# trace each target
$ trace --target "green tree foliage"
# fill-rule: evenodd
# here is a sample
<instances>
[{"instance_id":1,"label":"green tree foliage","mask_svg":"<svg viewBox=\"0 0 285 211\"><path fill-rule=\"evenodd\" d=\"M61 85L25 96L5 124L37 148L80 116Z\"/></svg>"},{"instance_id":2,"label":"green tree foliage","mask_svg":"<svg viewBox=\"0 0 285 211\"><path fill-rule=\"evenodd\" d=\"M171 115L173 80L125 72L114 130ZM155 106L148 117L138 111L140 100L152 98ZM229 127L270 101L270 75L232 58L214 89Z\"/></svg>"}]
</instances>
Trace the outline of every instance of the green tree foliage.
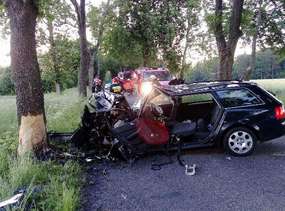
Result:
<instances>
[{"instance_id":1,"label":"green tree foliage","mask_svg":"<svg viewBox=\"0 0 285 211\"><path fill-rule=\"evenodd\" d=\"M152 66L165 65L173 71L178 71L181 67L182 53L181 42L185 37L185 31L187 15L191 16L194 20L193 12L195 11L190 9L190 14L185 12L189 7L194 8L199 4L194 4L195 0L188 1L184 0L176 1L155 1L139 0L141 1L129 0L125 1L121 0L116 0L111 2L110 8L105 16L102 15L104 10L101 8L92 7L88 15L89 24L94 38L97 39L98 35L98 30L103 18L106 20L104 28L105 28L101 49L102 54L117 59L121 66L135 67L140 66ZM191 24L195 22L191 20Z\"/></svg>"},{"instance_id":2,"label":"green tree foliage","mask_svg":"<svg viewBox=\"0 0 285 211\"><path fill-rule=\"evenodd\" d=\"M102 74L102 76L106 75L107 71L110 71L111 75L112 76L117 75L117 73L121 70L122 66L121 65L118 61L119 60L114 59L113 57L105 56L100 56L100 60L101 62L100 67Z\"/></svg>"},{"instance_id":3,"label":"green tree foliage","mask_svg":"<svg viewBox=\"0 0 285 211\"><path fill-rule=\"evenodd\" d=\"M48 43L51 62L51 66L53 70L55 77L54 76L56 91L60 95L62 84L60 77L58 64L60 59L57 54L56 47L55 39L59 36L68 36L68 32L65 28L72 29L74 22L75 17L72 12L70 5L65 2L67 1L59 0L50 0L41 3L40 11L41 15L40 24L38 24L38 40L41 45L47 45Z\"/></svg>"},{"instance_id":4,"label":"green tree foliage","mask_svg":"<svg viewBox=\"0 0 285 211\"><path fill-rule=\"evenodd\" d=\"M258 51L256 55L256 67L252 74L252 79L257 79L280 78L285 78L285 59L280 61L278 55L274 54L274 51L269 49L265 49L267 50ZM199 62L193 67L189 68L185 76L186 80L189 81L217 80L217 72L219 61L217 57L212 57L214 58L209 59ZM251 60L251 55L244 54L236 57L235 62L233 66L233 79L241 79L244 73L250 64Z\"/></svg>"},{"instance_id":5,"label":"green tree foliage","mask_svg":"<svg viewBox=\"0 0 285 211\"><path fill-rule=\"evenodd\" d=\"M54 82L55 84L55 78L59 77L63 89L74 87L77 85L78 79L78 72L80 60L80 54L79 45L78 41L72 41L64 37L58 37L55 41L55 49L57 53L58 58L60 58L58 61L58 76L56 74L53 69L52 60L51 56L50 51L44 54L39 56L39 61L42 72L42 78L45 92L55 91Z\"/></svg>"},{"instance_id":6,"label":"green tree foliage","mask_svg":"<svg viewBox=\"0 0 285 211\"><path fill-rule=\"evenodd\" d=\"M185 11L183 14L183 9L187 7L186 1L182 0L178 1L174 0L151 1L145 0L135 1L137 0L128 0L123 3L120 16L124 17L123 22L124 26L141 46L142 47L143 61L143 65L148 65L151 58L159 54L161 55L166 65L173 71L177 71L181 61L181 56L180 41L184 38L185 26Z\"/></svg>"},{"instance_id":7,"label":"green tree foliage","mask_svg":"<svg viewBox=\"0 0 285 211\"><path fill-rule=\"evenodd\" d=\"M217 71L219 63L219 61L218 57L213 57L213 58L199 62L192 68L189 68L185 75L185 79L189 82L205 81L210 80L216 80L217 78Z\"/></svg>"},{"instance_id":8,"label":"green tree foliage","mask_svg":"<svg viewBox=\"0 0 285 211\"><path fill-rule=\"evenodd\" d=\"M267 49L262 51L257 52L256 59L256 67L254 71L252 73L252 79L260 79L277 78L281 78L285 76L285 65L284 67L285 60L283 60L279 61L278 55L274 54L273 50ZM236 61L234 65L234 78L241 78L243 74L243 73L249 65L250 63L250 55L241 55L236 58Z\"/></svg>"},{"instance_id":9,"label":"green tree foliage","mask_svg":"<svg viewBox=\"0 0 285 211\"><path fill-rule=\"evenodd\" d=\"M4 68L0 69L0 95L14 95L15 93L15 89L14 84L12 80L11 71L10 67L6 68Z\"/></svg>"},{"instance_id":10,"label":"green tree foliage","mask_svg":"<svg viewBox=\"0 0 285 211\"><path fill-rule=\"evenodd\" d=\"M285 4L284 0L263 0L260 1L261 5L261 19L259 29L257 33L258 37L258 43L260 48L266 48L270 47L276 52L285 56L285 33L284 28L285 8ZM258 1L249 1L245 3L247 18L243 23L245 34L244 38L250 38L257 23L256 18L258 11Z\"/></svg>"},{"instance_id":11,"label":"green tree foliage","mask_svg":"<svg viewBox=\"0 0 285 211\"><path fill-rule=\"evenodd\" d=\"M106 36L104 37L103 44L102 53L112 58L115 58L122 67L126 66L131 67L137 67L143 64L143 60L142 47L132 36L119 22L111 31L106 32ZM155 62L151 62L152 65Z\"/></svg>"},{"instance_id":12,"label":"green tree foliage","mask_svg":"<svg viewBox=\"0 0 285 211\"><path fill-rule=\"evenodd\" d=\"M90 27L93 36L97 43L98 44L100 33L100 25L101 27L104 21L104 29L101 33L103 33L101 40L100 47L100 52L99 61L97 61L102 67L106 61L110 64L110 62L119 64L119 68L127 66L130 67L136 67L140 66L143 62L142 48L140 44L136 41L130 32L125 28L124 23L124 18L120 15L117 14L119 10L121 15L123 8L122 1L118 0L116 1L110 1L108 9L104 3L99 7L92 6L88 14L88 24ZM102 54L104 58L102 61Z\"/></svg>"}]
</instances>

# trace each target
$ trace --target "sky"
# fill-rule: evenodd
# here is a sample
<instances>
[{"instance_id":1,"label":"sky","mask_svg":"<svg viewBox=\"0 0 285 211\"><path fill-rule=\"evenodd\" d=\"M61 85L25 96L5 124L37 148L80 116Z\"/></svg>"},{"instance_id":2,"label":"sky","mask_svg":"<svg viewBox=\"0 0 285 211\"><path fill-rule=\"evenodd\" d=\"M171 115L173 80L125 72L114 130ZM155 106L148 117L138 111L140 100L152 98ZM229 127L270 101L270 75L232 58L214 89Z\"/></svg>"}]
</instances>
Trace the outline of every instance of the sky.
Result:
<instances>
[{"instance_id":1,"label":"sky","mask_svg":"<svg viewBox=\"0 0 285 211\"><path fill-rule=\"evenodd\" d=\"M0 67L3 66L1 67L9 66L10 64L10 43L9 39L4 39L0 37Z\"/></svg>"},{"instance_id":2,"label":"sky","mask_svg":"<svg viewBox=\"0 0 285 211\"><path fill-rule=\"evenodd\" d=\"M0 67L5 67L10 65L10 41L9 37L5 38L4 39L1 35L1 30L0 32ZM239 43L236 50L236 57L237 55L246 54L250 54L250 47L248 46L242 46L241 43ZM201 60L201 55L198 54L193 52L189 52L188 55L192 55L192 58L188 58L188 61L194 63ZM87 4L90 4L98 6L103 2L106 0L86 0ZM65 0L68 1L70 0Z\"/></svg>"},{"instance_id":3,"label":"sky","mask_svg":"<svg viewBox=\"0 0 285 211\"><path fill-rule=\"evenodd\" d=\"M0 67L6 67L10 65L10 40L9 36L6 38L2 37L1 34L2 32L0 27ZM90 4L97 6L98 6L103 2L107 0L86 0L87 5ZM67 0L65 1L69 1L71 0Z\"/></svg>"}]
</instances>

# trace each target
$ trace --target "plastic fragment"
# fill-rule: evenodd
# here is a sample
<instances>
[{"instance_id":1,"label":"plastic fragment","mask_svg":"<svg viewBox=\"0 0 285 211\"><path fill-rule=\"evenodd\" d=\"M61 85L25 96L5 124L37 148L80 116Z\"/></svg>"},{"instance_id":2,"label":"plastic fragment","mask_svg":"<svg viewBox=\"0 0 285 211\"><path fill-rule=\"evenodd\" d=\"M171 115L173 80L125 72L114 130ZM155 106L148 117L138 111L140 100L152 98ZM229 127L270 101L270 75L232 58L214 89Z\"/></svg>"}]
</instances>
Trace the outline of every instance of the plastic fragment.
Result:
<instances>
[{"instance_id":1,"label":"plastic fragment","mask_svg":"<svg viewBox=\"0 0 285 211\"><path fill-rule=\"evenodd\" d=\"M24 194L25 193L19 193L6 200L2 202L0 202L0 208L2 208L6 206L14 204L20 201Z\"/></svg>"}]
</instances>

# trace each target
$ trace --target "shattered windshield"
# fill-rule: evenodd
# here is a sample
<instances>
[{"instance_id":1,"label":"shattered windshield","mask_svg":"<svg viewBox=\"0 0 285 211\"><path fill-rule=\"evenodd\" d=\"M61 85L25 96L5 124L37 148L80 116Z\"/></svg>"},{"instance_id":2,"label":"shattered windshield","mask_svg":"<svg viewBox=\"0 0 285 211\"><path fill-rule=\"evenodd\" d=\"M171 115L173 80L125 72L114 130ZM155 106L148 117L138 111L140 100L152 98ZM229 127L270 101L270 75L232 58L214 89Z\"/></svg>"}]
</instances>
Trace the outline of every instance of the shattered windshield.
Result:
<instances>
[{"instance_id":1,"label":"shattered windshield","mask_svg":"<svg viewBox=\"0 0 285 211\"><path fill-rule=\"evenodd\" d=\"M167 71L147 71L143 73L143 79L145 80L149 80L152 75L153 75L160 81L167 81L171 80L171 77L169 72Z\"/></svg>"},{"instance_id":2,"label":"shattered windshield","mask_svg":"<svg viewBox=\"0 0 285 211\"><path fill-rule=\"evenodd\" d=\"M145 117L152 118L153 115L152 115L150 110L151 104L156 104L154 105L160 106L163 111L163 115L166 117L170 117L174 106L174 102L171 97L164 94L156 90L153 92L153 96L151 96L144 106L142 112L142 116Z\"/></svg>"}]
</instances>

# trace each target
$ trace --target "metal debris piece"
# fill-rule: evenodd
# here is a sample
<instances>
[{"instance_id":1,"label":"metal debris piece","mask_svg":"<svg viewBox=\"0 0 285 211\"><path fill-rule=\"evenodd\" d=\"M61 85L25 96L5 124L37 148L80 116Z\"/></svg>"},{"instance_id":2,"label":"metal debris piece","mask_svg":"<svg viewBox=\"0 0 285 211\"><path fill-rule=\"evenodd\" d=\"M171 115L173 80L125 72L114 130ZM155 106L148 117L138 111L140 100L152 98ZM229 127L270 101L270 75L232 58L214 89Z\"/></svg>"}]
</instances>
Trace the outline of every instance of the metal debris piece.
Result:
<instances>
[{"instance_id":1,"label":"metal debris piece","mask_svg":"<svg viewBox=\"0 0 285 211\"><path fill-rule=\"evenodd\" d=\"M127 198L127 195L126 195L122 193L121 195L124 200L128 199Z\"/></svg>"},{"instance_id":2,"label":"metal debris piece","mask_svg":"<svg viewBox=\"0 0 285 211\"><path fill-rule=\"evenodd\" d=\"M185 174L188 176L194 176L196 173L196 164L191 165L187 165L186 163L185 168Z\"/></svg>"},{"instance_id":3,"label":"metal debris piece","mask_svg":"<svg viewBox=\"0 0 285 211\"><path fill-rule=\"evenodd\" d=\"M103 171L103 175L106 176L107 176L108 173L106 167Z\"/></svg>"},{"instance_id":4,"label":"metal debris piece","mask_svg":"<svg viewBox=\"0 0 285 211\"><path fill-rule=\"evenodd\" d=\"M89 158L87 158L84 160L88 163L93 161L93 159Z\"/></svg>"},{"instance_id":5,"label":"metal debris piece","mask_svg":"<svg viewBox=\"0 0 285 211\"><path fill-rule=\"evenodd\" d=\"M231 160L231 157L226 157L227 160Z\"/></svg>"}]
</instances>

